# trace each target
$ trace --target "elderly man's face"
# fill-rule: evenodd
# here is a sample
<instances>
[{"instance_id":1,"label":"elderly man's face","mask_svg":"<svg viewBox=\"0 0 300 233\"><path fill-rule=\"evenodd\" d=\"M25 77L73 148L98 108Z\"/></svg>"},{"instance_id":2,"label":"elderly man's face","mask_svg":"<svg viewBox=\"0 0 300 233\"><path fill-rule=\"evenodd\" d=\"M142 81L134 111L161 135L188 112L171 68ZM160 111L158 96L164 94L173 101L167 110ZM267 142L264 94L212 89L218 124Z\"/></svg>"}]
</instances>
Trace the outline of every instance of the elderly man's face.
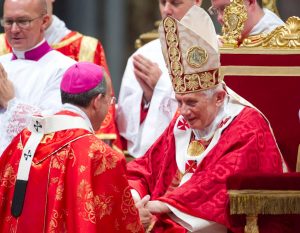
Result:
<instances>
[{"instance_id":1,"label":"elderly man's face","mask_svg":"<svg viewBox=\"0 0 300 233\"><path fill-rule=\"evenodd\" d=\"M209 126L217 115L220 105L217 98L217 94L215 94L211 97L206 96L203 92L199 91L200 92L190 93L181 95L176 93L176 98L178 102L178 108L180 113L187 121L192 129L202 130Z\"/></svg>"},{"instance_id":2,"label":"elderly man's face","mask_svg":"<svg viewBox=\"0 0 300 233\"><path fill-rule=\"evenodd\" d=\"M13 49L22 51L27 50L33 47L39 43L43 39L44 35L45 24L49 19L49 15L43 15L41 7L37 0L6 0L4 4L3 15L3 24L7 39L9 43L13 48Z\"/></svg>"},{"instance_id":3,"label":"elderly man's face","mask_svg":"<svg viewBox=\"0 0 300 233\"><path fill-rule=\"evenodd\" d=\"M160 11L162 18L164 18L168 16L171 16L178 20L181 20L182 18L190 8L194 5L198 5L200 6L202 2L202 0L159 0L159 5Z\"/></svg>"}]
</instances>

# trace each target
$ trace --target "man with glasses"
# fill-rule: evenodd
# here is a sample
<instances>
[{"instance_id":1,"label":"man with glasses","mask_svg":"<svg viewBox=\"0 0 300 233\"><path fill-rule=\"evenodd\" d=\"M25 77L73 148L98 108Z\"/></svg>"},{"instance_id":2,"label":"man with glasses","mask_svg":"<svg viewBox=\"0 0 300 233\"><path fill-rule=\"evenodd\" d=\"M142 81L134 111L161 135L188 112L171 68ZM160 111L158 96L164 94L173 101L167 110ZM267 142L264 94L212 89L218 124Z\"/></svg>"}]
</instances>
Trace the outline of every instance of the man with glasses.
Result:
<instances>
[{"instance_id":1,"label":"man with glasses","mask_svg":"<svg viewBox=\"0 0 300 233\"><path fill-rule=\"evenodd\" d=\"M127 148L130 155L136 158L142 156L161 134L172 119L177 109L177 105L172 87L161 50L159 38L145 45L136 51L128 60L126 68L123 77L119 96L117 114L117 122L120 133L127 143ZM161 17L172 16L177 19L180 20L189 9L194 5L200 6L203 0L158 0Z\"/></svg>"},{"instance_id":2,"label":"man with glasses","mask_svg":"<svg viewBox=\"0 0 300 233\"><path fill-rule=\"evenodd\" d=\"M269 10L262 7L262 0L244 0L244 2L247 12L248 19L246 21L242 32L242 36L241 41L246 38L250 36L257 35L264 33L269 33L277 27L283 25L284 23L278 16ZM209 9L209 13L216 16L220 24L223 25L224 23L223 19L225 7L229 5L231 1L229 0L211 0L212 5Z\"/></svg>"},{"instance_id":3,"label":"man with glasses","mask_svg":"<svg viewBox=\"0 0 300 233\"><path fill-rule=\"evenodd\" d=\"M47 6L47 11L50 18L47 23L45 33L45 38L51 47L69 57L77 61L88 61L104 67L109 74L109 71L106 60L104 49L100 41L95 38L88 36L82 34L76 31L72 31L68 28L64 22L55 15L53 15L53 5L56 0L46 0ZM115 104L112 104L109 109L109 111L98 132L97 133L98 136L112 146L117 150L122 149L120 138L116 125L115 120ZM4 33L0 35L0 55L2 55L11 52L11 48L5 37Z\"/></svg>"},{"instance_id":4,"label":"man with glasses","mask_svg":"<svg viewBox=\"0 0 300 233\"><path fill-rule=\"evenodd\" d=\"M0 137L0 155L14 136L20 132L27 124L27 117L35 113L49 114L55 112L61 105L59 90L59 85L64 71L70 66L75 63L75 61L53 50L44 39L44 32L49 19L47 12L46 0L4 0L3 17L1 20L1 24L4 28L7 40L12 48L12 53L7 54L0 57Z\"/></svg>"},{"instance_id":5,"label":"man with glasses","mask_svg":"<svg viewBox=\"0 0 300 233\"><path fill-rule=\"evenodd\" d=\"M113 150L106 144L95 136L94 130L98 130L108 111L109 106L115 98L111 96L111 85L107 82L109 78L103 67L87 62L79 62L68 69L63 76L60 88L63 107L57 114L49 116L32 116L29 126L14 139L0 159L0 182L9 179L9 183L0 184L0 232L8 232L12 229L17 233L65 232L92 233L102 232L109 233L137 233L144 232L139 220L138 212L134 205L125 173L125 161L124 156Z\"/></svg>"}]
</instances>

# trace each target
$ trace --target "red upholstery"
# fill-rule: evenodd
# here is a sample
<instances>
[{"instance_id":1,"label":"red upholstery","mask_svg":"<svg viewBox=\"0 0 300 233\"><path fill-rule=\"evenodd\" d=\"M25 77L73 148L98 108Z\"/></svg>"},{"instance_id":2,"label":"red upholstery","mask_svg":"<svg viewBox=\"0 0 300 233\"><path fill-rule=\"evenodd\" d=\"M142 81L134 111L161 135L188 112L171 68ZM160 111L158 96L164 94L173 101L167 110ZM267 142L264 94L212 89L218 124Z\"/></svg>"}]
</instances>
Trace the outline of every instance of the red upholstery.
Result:
<instances>
[{"instance_id":1,"label":"red upholstery","mask_svg":"<svg viewBox=\"0 0 300 233\"><path fill-rule=\"evenodd\" d=\"M233 175L229 177L226 182L227 184L227 188L230 190L252 189L261 190L300 190L300 172L292 172L294 173L277 174L271 173L273 174L263 173L259 174L249 173L242 173Z\"/></svg>"},{"instance_id":2,"label":"red upholstery","mask_svg":"<svg viewBox=\"0 0 300 233\"><path fill-rule=\"evenodd\" d=\"M246 99L263 112L270 122L272 127L280 149L291 171L295 171L298 151L298 146L300 143L300 125L298 113L300 108L300 72L298 76L269 76L255 75L255 73L250 76L244 75L237 76L229 74L224 76L224 79L227 85L237 93ZM236 67L256 66L262 67L267 66L280 66L293 68L294 66L300 67L300 54L282 54L278 55L270 54L221 54L221 66L238 66Z\"/></svg>"}]
</instances>

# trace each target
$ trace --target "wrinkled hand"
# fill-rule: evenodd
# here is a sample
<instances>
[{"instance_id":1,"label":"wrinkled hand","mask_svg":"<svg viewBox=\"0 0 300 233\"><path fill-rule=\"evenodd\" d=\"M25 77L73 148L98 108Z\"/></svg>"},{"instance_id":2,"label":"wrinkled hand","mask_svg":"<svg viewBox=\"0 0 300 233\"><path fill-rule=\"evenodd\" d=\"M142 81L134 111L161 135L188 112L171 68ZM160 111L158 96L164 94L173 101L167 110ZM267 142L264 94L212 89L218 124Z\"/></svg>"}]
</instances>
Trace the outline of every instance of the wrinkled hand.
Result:
<instances>
[{"instance_id":1,"label":"wrinkled hand","mask_svg":"<svg viewBox=\"0 0 300 233\"><path fill-rule=\"evenodd\" d=\"M156 200L152 201L147 202L146 207L150 212L152 214L160 214L169 213L170 211L170 210L166 204L160 201Z\"/></svg>"},{"instance_id":2,"label":"wrinkled hand","mask_svg":"<svg viewBox=\"0 0 300 233\"><path fill-rule=\"evenodd\" d=\"M162 72L159 67L158 64L153 62L141 55L134 55L133 58L134 73L138 82L139 82L144 93L144 97L147 102L150 102L153 94L154 89L162 73Z\"/></svg>"},{"instance_id":3,"label":"wrinkled hand","mask_svg":"<svg viewBox=\"0 0 300 233\"><path fill-rule=\"evenodd\" d=\"M0 64L0 107L6 108L9 100L13 99L15 95L13 83L7 78L7 74L3 67L1 63Z\"/></svg>"},{"instance_id":4,"label":"wrinkled hand","mask_svg":"<svg viewBox=\"0 0 300 233\"><path fill-rule=\"evenodd\" d=\"M146 208L145 207L149 200L151 196L147 195L146 196L141 199L141 200L136 203L136 206L139 212L139 216L142 224L145 229L149 228L148 227L151 223L152 217L153 217L149 210Z\"/></svg>"}]
</instances>

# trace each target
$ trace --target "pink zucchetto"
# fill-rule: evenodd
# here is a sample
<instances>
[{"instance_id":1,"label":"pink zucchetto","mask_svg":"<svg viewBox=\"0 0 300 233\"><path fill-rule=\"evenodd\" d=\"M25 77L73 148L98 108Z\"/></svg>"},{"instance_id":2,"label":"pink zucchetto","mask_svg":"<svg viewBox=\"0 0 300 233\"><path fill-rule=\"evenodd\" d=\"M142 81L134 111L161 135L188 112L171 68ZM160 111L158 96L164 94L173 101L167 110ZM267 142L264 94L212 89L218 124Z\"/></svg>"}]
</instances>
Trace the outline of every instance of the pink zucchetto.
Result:
<instances>
[{"instance_id":1,"label":"pink zucchetto","mask_svg":"<svg viewBox=\"0 0 300 233\"><path fill-rule=\"evenodd\" d=\"M67 69L63 76L60 87L62 91L63 91L70 94L78 94L86 92L94 88L101 83L104 77L104 74L103 67L97 65L93 63L87 62L78 62Z\"/></svg>"}]
</instances>

